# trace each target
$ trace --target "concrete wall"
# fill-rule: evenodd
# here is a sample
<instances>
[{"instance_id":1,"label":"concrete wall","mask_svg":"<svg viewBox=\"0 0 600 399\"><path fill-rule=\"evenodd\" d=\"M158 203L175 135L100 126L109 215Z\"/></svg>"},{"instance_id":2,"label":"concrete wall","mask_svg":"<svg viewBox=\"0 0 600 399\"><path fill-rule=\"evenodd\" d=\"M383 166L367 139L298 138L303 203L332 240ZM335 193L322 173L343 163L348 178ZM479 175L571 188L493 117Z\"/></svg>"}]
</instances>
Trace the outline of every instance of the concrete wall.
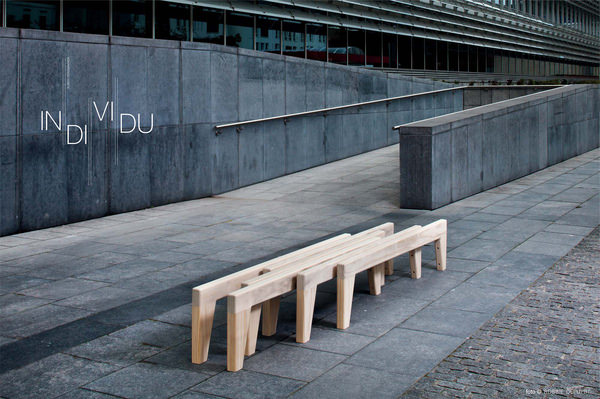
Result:
<instances>
[{"instance_id":1,"label":"concrete wall","mask_svg":"<svg viewBox=\"0 0 600 399\"><path fill-rule=\"evenodd\" d=\"M463 109L468 109L514 98L558 87L557 85L518 85L516 86L478 86L466 87L463 91Z\"/></svg>"},{"instance_id":2,"label":"concrete wall","mask_svg":"<svg viewBox=\"0 0 600 399\"><path fill-rule=\"evenodd\" d=\"M397 136L390 126L461 109L462 93L375 105L332 114L290 119L286 125L281 121L248 126L238 134L233 128L215 137L214 124L265 117L449 87L448 84L363 69L206 44L0 28L0 231L1 235L47 227L184 200L212 195L397 142ZM155 115L155 127L151 134L117 134L117 121L92 119L87 145L66 145L65 124L88 124L91 100L98 102L115 101L115 113L141 113L144 128L148 128L150 112ZM41 110L64 114L62 133L41 132L40 127Z\"/></svg>"},{"instance_id":3,"label":"concrete wall","mask_svg":"<svg viewBox=\"0 0 600 399\"><path fill-rule=\"evenodd\" d=\"M599 146L600 85L573 85L542 92L423 121L412 123L400 128L400 169L401 173L400 204L402 208L434 209L510 181L591 150Z\"/></svg>"}]
</instances>

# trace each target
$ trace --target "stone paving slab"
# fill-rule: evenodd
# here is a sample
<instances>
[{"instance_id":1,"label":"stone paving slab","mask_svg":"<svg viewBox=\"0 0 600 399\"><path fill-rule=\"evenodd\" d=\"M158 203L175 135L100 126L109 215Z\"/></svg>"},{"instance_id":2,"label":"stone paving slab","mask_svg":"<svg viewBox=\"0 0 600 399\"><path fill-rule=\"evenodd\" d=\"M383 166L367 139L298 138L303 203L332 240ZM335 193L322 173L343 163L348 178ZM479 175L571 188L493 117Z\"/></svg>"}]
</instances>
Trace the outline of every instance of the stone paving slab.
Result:
<instances>
[{"instance_id":1,"label":"stone paving slab","mask_svg":"<svg viewBox=\"0 0 600 399\"><path fill-rule=\"evenodd\" d=\"M600 368L598 324L600 289L600 230L598 228L488 322L478 331L405 393L403 398L453 397L458 398L493 397L594 398L600 397Z\"/></svg>"},{"instance_id":2,"label":"stone paving slab","mask_svg":"<svg viewBox=\"0 0 600 399\"><path fill-rule=\"evenodd\" d=\"M431 212L398 209L398 146L393 146L210 198L189 201L38 231L0 238L0 355L0 397L21 397L23 387L50 367L47 359L82 361L95 379L80 378L49 386L43 396L51 398L67 392L70 397L147 397L153 393L158 397L276 397L281 396L328 397L338 393L344 397L397 396L462 343L482 323L507 304L598 224L600 150L591 152ZM397 258L395 275L388 276L381 297L369 297L366 277L358 275L351 327L343 333L335 329L335 281L319 286L312 339L308 345L294 344L295 295L283 298L277 335L259 338L256 354L246 360L244 373L225 373L225 309L223 301L218 303L209 361L201 366L190 363L191 287L341 232L356 232L392 220L399 229L440 219L449 220L449 246L448 271L436 272L432 247L423 248L423 278L411 280L407 256ZM349 382L342 390L334 381ZM343 342L332 344L340 335Z\"/></svg>"}]
</instances>

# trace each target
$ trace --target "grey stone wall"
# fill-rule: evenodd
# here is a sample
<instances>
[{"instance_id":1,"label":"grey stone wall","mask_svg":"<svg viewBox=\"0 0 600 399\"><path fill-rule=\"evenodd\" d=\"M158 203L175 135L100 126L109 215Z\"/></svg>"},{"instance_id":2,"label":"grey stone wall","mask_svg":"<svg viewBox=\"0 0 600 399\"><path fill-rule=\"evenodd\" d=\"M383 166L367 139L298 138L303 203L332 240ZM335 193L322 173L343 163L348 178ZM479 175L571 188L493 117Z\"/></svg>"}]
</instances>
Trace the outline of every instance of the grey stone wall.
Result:
<instances>
[{"instance_id":1,"label":"grey stone wall","mask_svg":"<svg viewBox=\"0 0 600 399\"><path fill-rule=\"evenodd\" d=\"M600 85L573 85L554 89L427 120L408 124L400 128L400 204L402 208L434 209L510 181L591 150L599 146Z\"/></svg>"},{"instance_id":2,"label":"grey stone wall","mask_svg":"<svg viewBox=\"0 0 600 399\"><path fill-rule=\"evenodd\" d=\"M539 92L557 87L556 85L518 85L514 86L480 86L466 87L463 91L463 108L464 110L489 104L514 98L530 94Z\"/></svg>"},{"instance_id":3,"label":"grey stone wall","mask_svg":"<svg viewBox=\"0 0 600 399\"><path fill-rule=\"evenodd\" d=\"M215 137L214 124L272 116L450 87L448 84L363 69L206 44L0 28L0 214L0 235L36 229L220 193L397 142L390 126L462 109L462 92L375 105L346 111L246 126L239 134L232 128ZM91 99L101 105L108 101L115 101L115 116L122 112L142 115L143 128L148 128L150 112L155 116L154 130L149 134L117 134L117 121L91 119L87 145L66 145L65 124L85 124L89 119ZM62 133L41 132L40 127L41 110L64 114Z\"/></svg>"}]
</instances>

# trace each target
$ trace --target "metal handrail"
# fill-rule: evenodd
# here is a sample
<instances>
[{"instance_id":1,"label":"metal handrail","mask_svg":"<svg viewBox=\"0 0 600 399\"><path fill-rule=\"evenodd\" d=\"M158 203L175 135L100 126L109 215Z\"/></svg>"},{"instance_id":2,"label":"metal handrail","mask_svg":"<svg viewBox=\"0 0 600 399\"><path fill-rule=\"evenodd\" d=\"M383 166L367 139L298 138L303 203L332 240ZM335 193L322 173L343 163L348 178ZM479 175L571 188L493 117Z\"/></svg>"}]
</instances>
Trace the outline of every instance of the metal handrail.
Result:
<instances>
[{"instance_id":1,"label":"metal handrail","mask_svg":"<svg viewBox=\"0 0 600 399\"><path fill-rule=\"evenodd\" d=\"M237 127L237 132L241 131L241 127L245 125L281 119L285 120L289 118L314 114L330 112L355 107L359 107L384 102L386 102L444 92L472 88L486 88L490 89L497 88L509 88L542 87L555 87L558 85L517 85L513 86L501 85L496 86L488 85L467 85L449 88L410 94L356 103L301 112L243 121L217 125L215 127L216 135L220 135L222 133L221 129L232 127Z\"/></svg>"}]
</instances>

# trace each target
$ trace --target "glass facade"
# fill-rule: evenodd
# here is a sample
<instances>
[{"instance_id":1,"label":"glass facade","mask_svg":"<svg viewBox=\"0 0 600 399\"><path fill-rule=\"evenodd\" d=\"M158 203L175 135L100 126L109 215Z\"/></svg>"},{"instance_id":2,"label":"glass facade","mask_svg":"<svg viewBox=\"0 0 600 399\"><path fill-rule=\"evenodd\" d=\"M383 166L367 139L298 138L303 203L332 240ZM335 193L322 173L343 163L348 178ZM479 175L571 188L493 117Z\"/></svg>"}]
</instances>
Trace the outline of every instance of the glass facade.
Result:
<instances>
[{"instance_id":1,"label":"glass facade","mask_svg":"<svg viewBox=\"0 0 600 399\"><path fill-rule=\"evenodd\" d=\"M248 14L231 11L227 11L226 18L226 45L236 47L250 49L254 49L254 18L252 15Z\"/></svg>"},{"instance_id":2,"label":"glass facade","mask_svg":"<svg viewBox=\"0 0 600 399\"><path fill-rule=\"evenodd\" d=\"M197 7L193 7L193 40L199 42L204 42L224 45L224 11Z\"/></svg>"},{"instance_id":3,"label":"glass facade","mask_svg":"<svg viewBox=\"0 0 600 399\"><path fill-rule=\"evenodd\" d=\"M101 34L105 35L109 33L109 6L108 2L94 1L63 1L63 30L70 32Z\"/></svg>"},{"instance_id":4,"label":"glass facade","mask_svg":"<svg viewBox=\"0 0 600 399\"><path fill-rule=\"evenodd\" d=\"M230 10L223 10L160 0L19 0L0 0L0 21L6 27L137 37L204 42L256 50L347 65L388 68L508 74L518 76L556 76L565 75L598 76L600 69L598 64L569 62L564 59L498 49L389 33L376 30L349 28L333 25L282 19L273 16L257 15ZM315 15L326 15L328 13L315 11Z\"/></svg>"},{"instance_id":5,"label":"glass facade","mask_svg":"<svg viewBox=\"0 0 600 399\"><path fill-rule=\"evenodd\" d=\"M283 20L282 25L282 31L283 53L285 55L303 58L305 57L305 51L306 47L305 42L305 25L303 22L287 20Z\"/></svg>"},{"instance_id":6,"label":"glass facade","mask_svg":"<svg viewBox=\"0 0 600 399\"><path fill-rule=\"evenodd\" d=\"M317 60L323 61L327 61L327 29L326 25L319 24L307 23L306 26L306 38L307 58Z\"/></svg>"},{"instance_id":7,"label":"glass facade","mask_svg":"<svg viewBox=\"0 0 600 399\"><path fill-rule=\"evenodd\" d=\"M60 1L17 1L7 0L6 7L6 26L17 28L52 30L59 30L60 26Z\"/></svg>"},{"instance_id":8,"label":"glass facade","mask_svg":"<svg viewBox=\"0 0 600 399\"><path fill-rule=\"evenodd\" d=\"M347 64L347 33L345 28L332 26L328 26L327 30L328 40L328 61L331 62L341 64Z\"/></svg>"},{"instance_id":9,"label":"glass facade","mask_svg":"<svg viewBox=\"0 0 600 399\"><path fill-rule=\"evenodd\" d=\"M156 17L155 28L155 37L159 39L184 40L189 40L190 6L181 4L162 1L157 1L155 12Z\"/></svg>"},{"instance_id":10,"label":"glass facade","mask_svg":"<svg viewBox=\"0 0 600 399\"><path fill-rule=\"evenodd\" d=\"M112 34L118 36L147 37L152 37L153 33L153 8L152 1L139 0L113 1L112 10Z\"/></svg>"}]
</instances>

